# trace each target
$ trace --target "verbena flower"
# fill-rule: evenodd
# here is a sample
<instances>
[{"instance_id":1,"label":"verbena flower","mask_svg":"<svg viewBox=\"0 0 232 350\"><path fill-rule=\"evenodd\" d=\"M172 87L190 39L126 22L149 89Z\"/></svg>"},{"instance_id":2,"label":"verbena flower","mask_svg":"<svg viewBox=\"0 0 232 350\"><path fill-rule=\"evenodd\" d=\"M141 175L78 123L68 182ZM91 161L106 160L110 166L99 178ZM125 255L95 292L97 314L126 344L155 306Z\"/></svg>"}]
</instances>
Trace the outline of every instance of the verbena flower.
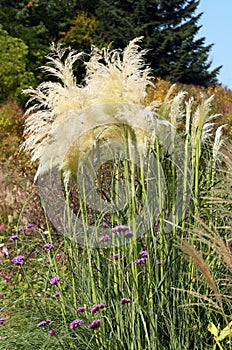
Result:
<instances>
[{"instance_id":1,"label":"verbena flower","mask_svg":"<svg viewBox=\"0 0 232 350\"><path fill-rule=\"evenodd\" d=\"M94 305L91 310L91 313L95 313L96 312L100 309L103 309L105 306L105 304L101 304L103 303L95 305Z\"/></svg>"},{"instance_id":2,"label":"verbena flower","mask_svg":"<svg viewBox=\"0 0 232 350\"><path fill-rule=\"evenodd\" d=\"M100 238L100 242L107 242L110 238L108 234L106 234Z\"/></svg>"},{"instance_id":3,"label":"verbena flower","mask_svg":"<svg viewBox=\"0 0 232 350\"><path fill-rule=\"evenodd\" d=\"M46 325L51 323L51 320L44 320L40 322L37 324L37 327L41 327L46 326Z\"/></svg>"},{"instance_id":4,"label":"verbena flower","mask_svg":"<svg viewBox=\"0 0 232 350\"><path fill-rule=\"evenodd\" d=\"M50 279L50 284L55 285L59 283L60 282L60 278L59 277L55 277Z\"/></svg>"},{"instance_id":5,"label":"verbena flower","mask_svg":"<svg viewBox=\"0 0 232 350\"><path fill-rule=\"evenodd\" d=\"M134 233L131 231L129 231L125 233L125 237L128 238L130 238L134 236Z\"/></svg>"},{"instance_id":6,"label":"verbena flower","mask_svg":"<svg viewBox=\"0 0 232 350\"><path fill-rule=\"evenodd\" d=\"M60 296L60 291L59 293L58 291L54 293L54 297L56 297L56 298Z\"/></svg>"},{"instance_id":7,"label":"verbena flower","mask_svg":"<svg viewBox=\"0 0 232 350\"><path fill-rule=\"evenodd\" d=\"M138 254L141 255L143 257L147 257L148 256L148 252L145 250L143 251L142 251Z\"/></svg>"},{"instance_id":8,"label":"verbena flower","mask_svg":"<svg viewBox=\"0 0 232 350\"><path fill-rule=\"evenodd\" d=\"M50 243L47 243L43 245L43 248L46 249L50 250L54 248L54 245Z\"/></svg>"},{"instance_id":9,"label":"verbena flower","mask_svg":"<svg viewBox=\"0 0 232 350\"><path fill-rule=\"evenodd\" d=\"M112 233L123 231L125 231L129 229L130 228L126 225L120 225L116 226L113 228L111 230Z\"/></svg>"},{"instance_id":10,"label":"verbena flower","mask_svg":"<svg viewBox=\"0 0 232 350\"><path fill-rule=\"evenodd\" d=\"M25 227L25 231L27 232L35 230L35 228L34 224L29 224Z\"/></svg>"},{"instance_id":11,"label":"verbena flower","mask_svg":"<svg viewBox=\"0 0 232 350\"><path fill-rule=\"evenodd\" d=\"M99 327L101 323L101 321L102 320L98 319L96 320L95 320L91 323L88 325L89 330L90 329L94 329Z\"/></svg>"},{"instance_id":12,"label":"verbena flower","mask_svg":"<svg viewBox=\"0 0 232 350\"><path fill-rule=\"evenodd\" d=\"M117 253L113 255L113 259L118 260L119 256L119 254Z\"/></svg>"},{"instance_id":13,"label":"verbena flower","mask_svg":"<svg viewBox=\"0 0 232 350\"><path fill-rule=\"evenodd\" d=\"M77 310L77 312L86 312L86 307L78 307Z\"/></svg>"},{"instance_id":14,"label":"verbena flower","mask_svg":"<svg viewBox=\"0 0 232 350\"><path fill-rule=\"evenodd\" d=\"M81 319L77 319L75 320L74 320L71 322L69 327L71 328L69 329L73 329L81 326L82 322L82 320Z\"/></svg>"},{"instance_id":15,"label":"verbena flower","mask_svg":"<svg viewBox=\"0 0 232 350\"><path fill-rule=\"evenodd\" d=\"M49 331L48 335L50 336L54 336L56 334L57 330L55 329L53 329Z\"/></svg>"},{"instance_id":16,"label":"verbena flower","mask_svg":"<svg viewBox=\"0 0 232 350\"><path fill-rule=\"evenodd\" d=\"M15 240L19 239L19 236L17 235L12 235L9 239L10 242L14 242Z\"/></svg>"},{"instance_id":17,"label":"verbena flower","mask_svg":"<svg viewBox=\"0 0 232 350\"><path fill-rule=\"evenodd\" d=\"M123 304L130 303L131 300L128 298L122 298L120 302L120 304Z\"/></svg>"},{"instance_id":18,"label":"verbena flower","mask_svg":"<svg viewBox=\"0 0 232 350\"><path fill-rule=\"evenodd\" d=\"M140 258L135 260L134 263L134 264L138 265L139 264L145 263L147 260L146 256L145 258Z\"/></svg>"},{"instance_id":19,"label":"verbena flower","mask_svg":"<svg viewBox=\"0 0 232 350\"><path fill-rule=\"evenodd\" d=\"M156 260L156 264L159 265L163 264L162 263L162 260Z\"/></svg>"},{"instance_id":20,"label":"verbena flower","mask_svg":"<svg viewBox=\"0 0 232 350\"><path fill-rule=\"evenodd\" d=\"M6 318L4 317L2 318L0 318L0 324L4 324L6 322Z\"/></svg>"},{"instance_id":21,"label":"verbena flower","mask_svg":"<svg viewBox=\"0 0 232 350\"><path fill-rule=\"evenodd\" d=\"M12 260L12 263L16 265L23 265L25 257L21 255L19 255L15 256Z\"/></svg>"}]
</instances>

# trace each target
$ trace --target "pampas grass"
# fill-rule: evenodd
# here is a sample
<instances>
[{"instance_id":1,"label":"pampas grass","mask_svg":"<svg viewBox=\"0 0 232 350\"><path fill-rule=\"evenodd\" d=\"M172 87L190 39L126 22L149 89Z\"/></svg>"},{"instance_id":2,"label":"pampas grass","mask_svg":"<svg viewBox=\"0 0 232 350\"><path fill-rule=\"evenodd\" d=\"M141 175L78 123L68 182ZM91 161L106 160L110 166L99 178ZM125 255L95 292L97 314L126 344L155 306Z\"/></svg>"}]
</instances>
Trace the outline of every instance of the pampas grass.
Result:
<instances>
[{"instance_id":1,"label":"pampas grass","mask_svg":"<svg viewBox=\"0 0 232 350\"><path fill-rule=\"evenodd\" d=\"M33 161L39 159L39 167L35 178L53 168L65 171L68 176L70 171L69 167L70 163L77 163L70 158L70 148L77 147L77 153L85 154L100 140L115 134L119 126L124 123L132 127L138 123L142 130L146 127L151 118L151 107L145 108L146 88L152 84L149 77L150 69L146 67L143 60L144 50L139 50L138 42L142 38L136 38L130 42L123 52L116 50L110 51L110 47L100 50L93 46L89 61L85 62L86 70L86 76L82 85L77 85L73 72L73 66L76 61L83 58L84 54L73 51L67 52L59 46L52 46L52 51L48 58L48 65L42 68L45 72L58 78L61 82L43 82L36 89L30 88L23 92L31 96L28 103L35 102L26 112L25 132L26 140L23 144L24 149L31 152ZM116 129L112 127L105 134L106 124L117 124ZM143 143L144 133L137 129L137 135ZM80 141L75 141L85 134ZM127 112L126 120L124 117ZM135 108L137 112L135 117ZM67 152L69 155L67 160Z\"/></svg>"}]
</instances>

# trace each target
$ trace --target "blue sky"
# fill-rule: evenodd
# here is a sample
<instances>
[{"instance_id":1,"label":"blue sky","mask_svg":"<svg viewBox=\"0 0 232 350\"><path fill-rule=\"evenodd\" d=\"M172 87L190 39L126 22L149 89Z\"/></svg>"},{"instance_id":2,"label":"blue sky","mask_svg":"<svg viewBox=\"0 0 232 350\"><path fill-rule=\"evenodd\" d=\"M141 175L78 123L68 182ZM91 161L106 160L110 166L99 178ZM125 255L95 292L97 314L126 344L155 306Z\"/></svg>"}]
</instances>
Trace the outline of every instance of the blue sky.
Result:
<instances>
[{"instance_id":1,"label":"blue sky","mask_svg":"<svg viewBox=\"0 0 232 350\"><path fill-rule=\"evenodd\" d=\"M202 27L197 34L201 37L205 37L205 45L214 43L209 55L209 59L212 63L211 68L214 68L218 66L223 65L223 66L218 77L219 82L224 86L226 86L232 89L232 0L201 0L196 13L204 12L202 16L199 21L199 25L202 25Z\"/></svg>"}]
</instances>

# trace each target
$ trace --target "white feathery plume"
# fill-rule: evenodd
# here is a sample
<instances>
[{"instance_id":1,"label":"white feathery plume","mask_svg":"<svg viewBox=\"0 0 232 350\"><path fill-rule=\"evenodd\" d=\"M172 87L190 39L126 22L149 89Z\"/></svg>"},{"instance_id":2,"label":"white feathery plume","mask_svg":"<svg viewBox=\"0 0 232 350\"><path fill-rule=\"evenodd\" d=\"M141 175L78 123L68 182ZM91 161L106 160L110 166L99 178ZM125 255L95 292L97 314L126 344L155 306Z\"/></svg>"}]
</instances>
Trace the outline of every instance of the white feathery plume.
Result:
<instances>
[{"instance_id":1,"label":"white feathery plume","mask_svg":"<svg viewBox=\"0 0 232 350\"><path fill-rule=\"evenodd\" d=\"M32 161L39 160L39 166L35 177L54 168L64 171L66 179L70 172L69 167L78 163L73 158L81 158L94 144L98 138L112 136L117 128L113 130L112 127L105 133L106 124L122 123L122 119L126 108L123 104L139 105L140 112L134 115L135 107L130 107L130 116L127 115L126 123L141 126L144 130L148 121L147 115L151 114L150 110L145 108L144 102L147 86L151 83L149 79L150 68L145 67L143 57L146 51L140 49L137 43L142 38L136 38L129 43L123 52L116 50L110 51L109 47L100 50L95 47L92 48L89 62L86 62L86 77L83 84L78 86L73 73L73 64L85 54L72 51L68 52L59 46L52 46L52 51L48 57L48 65L41 68L47 73L58 78L60 82L43 82L36 89L30 88L23 91L31 96L28 103L34 102L33 106L28 109L26 113L27 117L24 132L26 139L22 146L26 150L31 151ZM144 133L137 132L138 136L144 137ZM140 120L137 124L138 116Z\"/></svg>"},{"instance_id":2,"label":"white feathery plume","mask_svg":"<svg viewBox=\"0 0 232 350\"><path fill-rule=\"evenodd\" d=\"M206 99L204 99L202 95L202 99L201 102L198 106L193 116L192 123L191 131L192 137L192 143L195 144L200 141L204 143L211 135L212 137L212 132L214 125L211 121L221 114L218 114L210 115L212 101L214 97L214 95L213 95Z\"/></svg>"},{"instance_id":3,"label":"white feathery plume","mask_svg":"<svg viewBox=\"0 0 232 350\"><path fill-rule=\"evenodd\" d=\"M128 103L143 104L146 94L146 88L151 83L149 79L150 68L144 67L144 61L143 57L147 51L143 50L139 51L139 47L136 43L142 39L142 37L133 39L122 53L118 50L110 50L110 48L104 48L100 50L93 45L90 60L86 64L87 72L85 81L92 98L92 103L98 104L105 103ZM99 92L99 86L101 86L101 90Z\"/></svg>"},{"instance_id":4,"label":"white feathery plume","mask_svg":"<svg viewBox=\"0 0 232 350\"><path fill-rule=\"evenodd\" d=\"M222 131L225 126L227 126L227 124L222 124L224 125L219 126L216 131L214 140L213 149L213 158L215 161L217 160L219 156L219 152L224 143L225 140L222 139Z\"/></svg>"}]
</instances>

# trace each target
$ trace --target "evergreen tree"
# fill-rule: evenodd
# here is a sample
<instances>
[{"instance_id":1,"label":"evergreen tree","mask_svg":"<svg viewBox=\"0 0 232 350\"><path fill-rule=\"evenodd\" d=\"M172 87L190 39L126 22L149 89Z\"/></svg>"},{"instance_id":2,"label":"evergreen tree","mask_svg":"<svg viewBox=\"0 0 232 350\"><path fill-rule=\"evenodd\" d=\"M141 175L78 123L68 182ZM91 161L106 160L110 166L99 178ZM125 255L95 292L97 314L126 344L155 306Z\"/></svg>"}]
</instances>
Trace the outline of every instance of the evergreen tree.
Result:
<instances>
[{"instance_id":1,"label":"evergreen tree","mask_svg":"<svg viewBox=\"0 0 232 350\"><path fill-rule=\"evenodd\" d=\"M195 15L196 10L199 4L199 0L98 0L96 11L99 21L99 32L107 43L113 41L113 46L122 48L127 45L128 41L135 37L140 36L144 37L143 47L149 50L147 54L147 60L153 69L153 74L160 77L171 81L185 83L191 83L204 86L210 84L215 84L217 81L217 75L221 67L209 71L211 64L208 60L208 56L211 49L212 45L204 46L205 38L195 39L200 27L198 23L201 14Z\"/></svg>"}]
</instances>

